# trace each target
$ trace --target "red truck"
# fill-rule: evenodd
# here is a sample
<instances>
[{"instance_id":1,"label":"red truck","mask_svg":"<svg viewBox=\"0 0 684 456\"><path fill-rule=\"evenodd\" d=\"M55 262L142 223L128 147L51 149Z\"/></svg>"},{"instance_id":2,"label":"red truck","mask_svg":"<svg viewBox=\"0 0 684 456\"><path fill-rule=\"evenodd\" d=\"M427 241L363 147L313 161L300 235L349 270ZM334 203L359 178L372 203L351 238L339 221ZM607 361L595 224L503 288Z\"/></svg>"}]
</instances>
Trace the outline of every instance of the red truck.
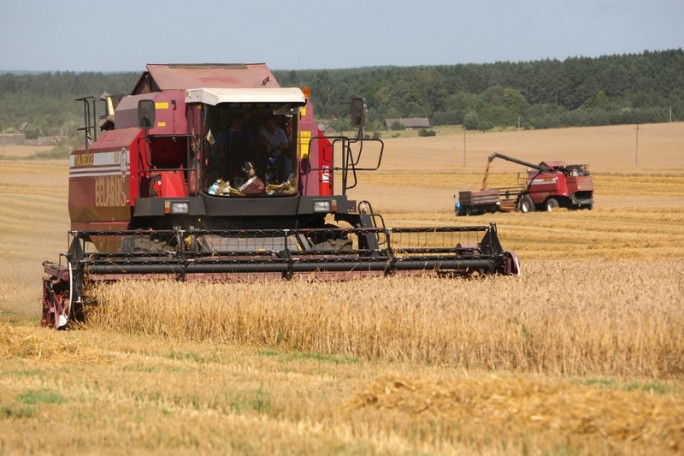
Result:
<instances>
[{"instance_id":1,"label":"red truck","mask_svg":"<svg viewBox=\"0 0 684 456\"><path fill-rule=\"evenodd\" d=\"M570 209L593 209L593 181L588 169L588 165L578 164L567 165L562 161L548 161L535 165L494 151L489 157L481 191L463 191L459 193L459 198L455 208L456 215L470 215L500 211L518 210L524 213L539 210L552 211L560 206ZM522 186L517 187L492 189L487 189L487 181L490 164L496 157L528 167L527 175Z\"/></svg>"}]
</instances>

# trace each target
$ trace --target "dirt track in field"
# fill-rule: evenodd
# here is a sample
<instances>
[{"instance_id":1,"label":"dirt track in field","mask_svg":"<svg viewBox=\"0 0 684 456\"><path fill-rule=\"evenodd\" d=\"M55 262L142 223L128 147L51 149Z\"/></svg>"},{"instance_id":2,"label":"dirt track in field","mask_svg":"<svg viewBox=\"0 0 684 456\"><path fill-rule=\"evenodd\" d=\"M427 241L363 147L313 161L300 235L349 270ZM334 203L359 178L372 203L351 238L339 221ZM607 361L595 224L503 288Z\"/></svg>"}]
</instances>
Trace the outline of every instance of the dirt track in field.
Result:
<instances>
[{"instance_id":1,"label":"dirt track in field","mask_svg":"<svg viewBox=\"0 0 684 456\"><path fill-rule=\"evenodd\" d=\"M439 170L484 172L488 155L495 151L534 163L546 160L560 160L577 163L588 163L594 172L649 173L655 170L666 172L676 167L680 173L684 172L684 122L659 124L639 125L637 146L637 125L627 125L600 127L582 127L544 130L491 132L466 132L465 145L465 167L464 162L464 143L462 135L384 139L386 152L382 169L387 171L402 170ZM492 171L518 171L519 165L498 161Z\"/></svg>"}]
</instances>

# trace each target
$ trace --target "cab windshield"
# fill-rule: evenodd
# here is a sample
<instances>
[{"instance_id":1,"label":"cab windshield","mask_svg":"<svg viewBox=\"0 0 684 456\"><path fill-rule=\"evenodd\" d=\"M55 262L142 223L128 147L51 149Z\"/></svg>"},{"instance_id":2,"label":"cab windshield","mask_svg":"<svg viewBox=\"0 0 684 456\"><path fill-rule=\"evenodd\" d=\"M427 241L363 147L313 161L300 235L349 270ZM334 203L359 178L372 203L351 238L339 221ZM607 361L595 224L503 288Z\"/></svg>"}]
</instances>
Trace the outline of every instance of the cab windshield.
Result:
<instances>
[{"instance_id":1,"label":"cab windshield","mask_svg":"<svg viewBox=\"0 0 684 456\"><path fill-rule=\"evenodd\" d=\"M270 107L238 107L220 104L216 106L205 106L206 110L204 133L207 149L205 153L204 191L215 196L230 197L291 195L296 193L297 185L296 149L297 145L297 109L275 110Z\"/></svg>"}]
</instances>

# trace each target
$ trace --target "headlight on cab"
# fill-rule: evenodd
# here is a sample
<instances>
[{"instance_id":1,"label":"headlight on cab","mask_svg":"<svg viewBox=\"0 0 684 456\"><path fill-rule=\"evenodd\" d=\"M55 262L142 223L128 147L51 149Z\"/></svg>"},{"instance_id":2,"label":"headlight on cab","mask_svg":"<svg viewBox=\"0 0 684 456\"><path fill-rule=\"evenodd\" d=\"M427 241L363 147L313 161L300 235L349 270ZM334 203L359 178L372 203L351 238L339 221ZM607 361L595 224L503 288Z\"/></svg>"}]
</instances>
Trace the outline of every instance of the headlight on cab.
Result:
<instances>
[{"instance_id":1,"label":"headlight on cab","mask_svg":"<svg viewBox=\"0 0 684 456\"><path fill-rule=\"evenodd\" d=\"M323 201L314 201L313 206L313 211L316 212L330 212L331 210L332 205L330 200L325 200Z\"/></svg>"},{"instance_id":2,"label":"headlight on cab","mask_svg":"<svg viewBox=\"0 0 684 456\"><path fill-rule=\"evenodd\" d=\"M172 202L171 207L171 213L174 214L188 214L189 212L189 203L187 202Z\"/></svg>"}]
</instances>

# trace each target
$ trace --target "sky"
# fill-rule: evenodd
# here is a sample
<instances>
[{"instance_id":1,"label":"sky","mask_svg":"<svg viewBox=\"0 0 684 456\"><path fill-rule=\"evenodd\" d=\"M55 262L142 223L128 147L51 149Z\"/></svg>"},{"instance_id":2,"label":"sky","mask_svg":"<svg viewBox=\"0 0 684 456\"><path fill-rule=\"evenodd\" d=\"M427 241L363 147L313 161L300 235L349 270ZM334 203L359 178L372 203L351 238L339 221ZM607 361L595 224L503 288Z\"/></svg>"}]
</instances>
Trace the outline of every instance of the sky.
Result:
<instances>
[{"instance_id":1,"label":"sky","mask_svg":"<svg viewBox=\"0 0 684 456\"><path fill-rule=\"evenodd\" d=\"M474 63L515 62L637 53L684 48L684 0L348 0L340 1L318 0L116 0L0 0L0 71L143 71L148 63L266 63L274 70L330 69L387 66L448 65Z\"/></svg>"}]
</instances>

